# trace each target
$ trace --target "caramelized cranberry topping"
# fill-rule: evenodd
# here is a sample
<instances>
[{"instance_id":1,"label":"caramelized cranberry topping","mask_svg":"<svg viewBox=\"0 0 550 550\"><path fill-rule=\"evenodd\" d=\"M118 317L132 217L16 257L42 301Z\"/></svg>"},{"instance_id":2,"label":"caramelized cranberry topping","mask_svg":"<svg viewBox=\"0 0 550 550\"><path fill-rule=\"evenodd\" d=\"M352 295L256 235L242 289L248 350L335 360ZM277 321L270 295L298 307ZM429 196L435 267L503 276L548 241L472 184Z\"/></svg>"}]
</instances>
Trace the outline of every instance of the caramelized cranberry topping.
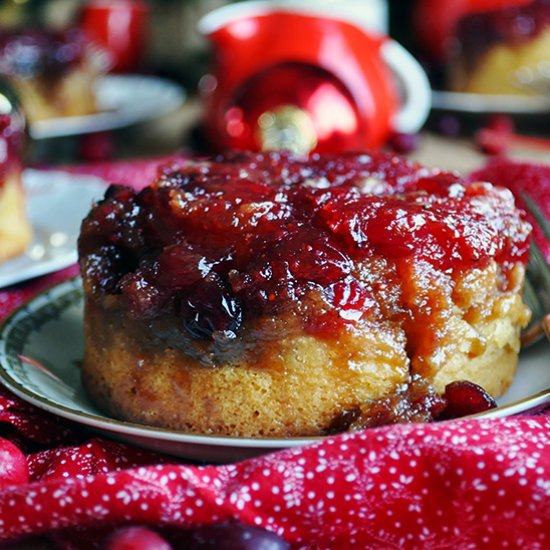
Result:
<instances>
[{"instance_id":1,"label":"caramelized cranberry topping","mask_svg":"<svg viewBox=\"0 0 550 550\"><path fill-rule=\"evenodd\" d=\"M360 322L365 313L380 311L380 299L388 294L384 287L399 284L395 277L405 276L412 262L423 262L449 275L485 265L494 260L503 266L526 261L529 227L516 210L510 193L483 183L466 184L453 174L427 170L416 164L388 154L350 154L340 157L315 155L308 159L298 159L284 153L241 153L224 155L204 163L190 163L183 168L163 170L154 184L140 192L113 185L84 221L79 242L80 261L85 283L98 299L111 295L123 295L134 318L150 319L166 313L179 316L182 325L194 339L234 338L244 320L289 311L297 312L306 332L331 333L339 327ZM382 282L365 268L381 258L387 263L387 277ZM313 299L321 307L313 308L306 306Z\"/></svg>"},{"instance_id":2,"label":"caramelized cranberry topping","mask_svg":"<svg viewBox=\"0 0 550 550\"><path fill-rule=\"evenodd\" d=\"M340 431L349 430L358 430L401 422L426 422L431 421L439 417L446 406L445 400L437 394L430 384L419 375L415 374L406 383L402 384L392 396L385 398L363 407L361 411L354 414L339 415L332 424L334 428L344 428ZM347 425L343 424L347 421Z\"/></svg>"},{"instance_id":3,"label":"caramelized cranberry topping","mask_svg":"<svg viewBox=\"0 0 550 550\"><path fill-rule=\"evenodd\" d=\"M483 168L473 173L470 177L470 181L477 180L489 181L495 185L509 188L515 196L516 202L520 208L526 208L522 196L526 194L535 199L539 207L548 218L550 218L550 165L515 161L502 157L493 160ZM535 219L527 211L527 218L533 226L533 237L543 252L548 262L550 262L550 245Z\"/></svg>"},{"instance_id":4,"label":"caramelized cranberry topping","mask_svg":"<svg viewBox=\"0 0 550 550\"><path fill-rule=\"evenodd\" d=\"M430 422L428 421L454 419L487 411L497 406L495 400L481 387L469 381L456 381L447 385L443 396L439 396L428 382L419 375L412 375L410 380L399 388L392 396L375 402L363 408L355 407L348 409L343 409L334 419L326 434L334 434L350 430L354 431L372 427L404 422Z\"/></svg>"}]
</instances>

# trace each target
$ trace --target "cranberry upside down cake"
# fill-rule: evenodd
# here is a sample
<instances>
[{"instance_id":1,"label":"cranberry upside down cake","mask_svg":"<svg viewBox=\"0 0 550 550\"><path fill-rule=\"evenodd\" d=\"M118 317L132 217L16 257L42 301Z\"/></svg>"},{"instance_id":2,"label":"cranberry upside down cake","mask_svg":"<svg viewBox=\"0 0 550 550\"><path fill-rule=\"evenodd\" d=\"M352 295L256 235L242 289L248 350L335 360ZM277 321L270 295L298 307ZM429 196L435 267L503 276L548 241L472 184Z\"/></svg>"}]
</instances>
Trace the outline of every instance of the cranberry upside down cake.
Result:
<instances>
[{"instance_id":1,"label":"cranberry upside down cake","mask_svg":"<svg viewBox=\"0 0 550 550\"><path fill-rule=\"evenodd\" d=\"M546 93L548 78L548 67L550 60L550 0L515 0L485 11L469 14L458 22L456 33L456 43L451 52L451 58L448 63L450 87L457 91L474 93L511 94L529 95L535 93Z\"/></svg>"},{"instance_id":2,"label":"cranberry upside down cake","mask_svg":"<svg viewBox=\"0 0 550 550\"><path fill-rule=\"evenodd\" d=\"M283 153L234 153L163 170L153 184L139 192L113 185L84 221L78 246L85 293L85 354L82 379L98 406L121 419L198 433L261 437L317 435L389 422L429 420L438 414L444 389L456 380L469 380L497 397L510 385L518 362L519 332L529 315L520 297L531 229L515 206L510 192L484 183L466 183L458 177L385 154L350 154L338 157L314 155L305 161Z\"/></svg>"},{"instance_id":3,"label":"cranberry upside down cake","mask_svg":"<svg viewBox=\"0 0 550 550\"><path fill-rule=\"evenodd\" d=\"M30 123L52 118L84 115L96 113L95 84L96 78L105 72L107 65L106 55L86 42L82 34L76 30L55 33L41 29L20 29L8 30L2 29L0 33L0 75L8 80L20 99L27 118Z\"/></svg>"}]
</instances>

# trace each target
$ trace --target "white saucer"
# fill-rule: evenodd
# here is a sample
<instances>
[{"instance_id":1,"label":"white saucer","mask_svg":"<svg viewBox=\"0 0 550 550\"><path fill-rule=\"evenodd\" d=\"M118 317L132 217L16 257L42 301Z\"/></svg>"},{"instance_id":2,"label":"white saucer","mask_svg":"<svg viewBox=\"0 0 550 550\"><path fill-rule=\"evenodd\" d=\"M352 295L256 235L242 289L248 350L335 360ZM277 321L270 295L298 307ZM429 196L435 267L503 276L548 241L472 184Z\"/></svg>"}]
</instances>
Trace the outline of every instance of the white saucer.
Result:
<instances>
[{"instance_id":1,"label":"white saucer","mask_svg":"<svg viewBox=\"0 0 550 550\"><path fill-rule=\"evenodd\" d=\"M54 171L24 170L23 181L27 197L27 210L33 230L33 239L25 253L0 264L0 288L60 269L74 263L77 259L76 244L82 219L86 216L94 201L102 198L106 188L106 182L93 176L75 175Z\"/></svg>"},{"instance_id":2,"label":"white saucer","mask_svg":"<svg viewBox=\"0 0 550 550\"><path fill-rule=\"evenodd\" d=\"M71 136L117 129L141 122L158 118L176 110L184 103L186 95L183 89L177 84L171 81L153 76L133 75L108 75L98 79L96 87L96 95L97 105L100 112L91 115L59 118L40 121L33 123L28 130L33 139L44 139Z\"/></svg>"},{"instance_id":3,"label":"white saucer","mask_svg":"<svg viewBox=\"0 0 550 550\"><path fill-rule=\"evenodd\" d=\"M482 94L444 91L434 90L432 93L432 108L437 110L450 111L461 113L486 114L499 113L521 115L537 115L550 113L550 98L542 95L538 96L504 95L506 94Z\"/></svg>"}]
</instances>

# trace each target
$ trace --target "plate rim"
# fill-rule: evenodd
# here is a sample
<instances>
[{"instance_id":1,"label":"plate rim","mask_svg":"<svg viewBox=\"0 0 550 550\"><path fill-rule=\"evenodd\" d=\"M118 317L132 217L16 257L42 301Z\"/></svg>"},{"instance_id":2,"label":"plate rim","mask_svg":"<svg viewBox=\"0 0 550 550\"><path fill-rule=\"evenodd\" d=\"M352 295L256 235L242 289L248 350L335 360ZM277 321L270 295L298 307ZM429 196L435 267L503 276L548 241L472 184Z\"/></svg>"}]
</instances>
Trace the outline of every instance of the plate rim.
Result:
<instances>
[{"instance_id":1,"label":"plate rim","mask_svg":"<svg viewBox=\"0 0 550 550\"><path fill-rule=\"evenodd\" d=\"M100 112L87 115L64 117L59 117L38 121L30 124L28 129L31 139L38 140L65 137L70 137L124 128L134 124L159 118L181 107L187 99L187 94L184 88L173 80L153 75L127 74L109 74L99 77L96 83L96 88L103 84L120 80L129 81L134 80L145 81L149 84L162 84L174 94L174 101L158 104L154 111L133 113L118 113L118 118L112 116L115 112Z\"/></svg>"},{"instance_id":2,"label":"plate rim","mask_svg":"<svg viewBox=\"0 0 550 550\"><path fill-rule=\"evenodd\" d=\"M33 311L26 311L37 302L48 301L48 295L55 291L60 292L64 295L70 290L78 290L82 299L83 295L80 275L75 275L42 291L16 308L0 324L0 381L9 389L24 400L54 414L99 429L136 436L147 437L155 436L159 439L173 442L223 446L244 447L256 447L261 446L267 448L277 448L302 445L322 440L328 436L315 436L295 438L256 438L221 436L210 434L197 434L152 426L125 421L110 417L92 414L82 411L77 411L73 408L54 402L47 398L36 394L24 386L7 372L4 362L9 361L6 351L6 332L19 321L18 317L25 314L32 315ZM123 428L123 430L114 430L111 425ZM97 424L108 424L101 426Z\"/></svg>"},{"instance_id":3,"label":"plate rim","mask_svg":"<svg viewBox=\"0 0 550 550\"><path fill-rule=\"evenodd\" d=\"M508 94L484 94L465 92L460 92L438 89L432 89L432 110L453 111L463 113L504 113L522 115L526 115L545 114L550 112L550 98L543 96L519 96Z\"/></svg>"},{"instance_id":4,"label":"plate rim","mask_svg":"<svg viewBox=\"0 0 550 550\"><path fill-rule=\"evenodd\" d=\"M198 434L129 422L106 416L100 416L82 411L78 411L71 407L55 402L32 391L11 376L6 365L10 360L6 352L6 344L10 329L16 327L19 321L37 312L30 309L41 302L50 303L71 291L78 291L79 300L84 299L81 276L77 274L42 291L13 310L0 324L0 382L21 399L50 413L93 428L115 434L119 434L148 439L154 439L167 442L230 448L250 448L270 450L295 447L319 442L336 434L317 436L278 438L258 438L221 436L213 434ZM483 412L454 419L442 421L444 423L475 419L501 418L540 408L550 402L550 388L517 401ZM51 292L61 293L58 297L51 298Z\"/></svg>"},{"instance_id":5,"label":"plate rim","mask_svg":"<svg viewBox=\"0 0 550 550\"><path fill-rule=\"evenodd\" d=\"M4 264L0 264L0 291L19 283L25 281L63 269L75 263L78 258L76 249L58 258L52 258L48 260L34 264L29 269L25 270L25 275L21 276L14 276L5 278L2 274ZM73 174L59 170L42 170L30 168L26 168L22 174L22 183L23 187L31 184L24 182L26 178L32 179L45 176L51 180L50 184L58 184L57 179L62 181L70 178L72 180L79 180L81 184L92 185L92 181L97 188L99 200L100 194L104 193L108 186L108 182L97 176L85 174ZM7 259L5 263L16 260L27 253L29 246L23 252L12 258ZM26 209L29 210L29 205L32 201L33 193L27 193L26 200ZM34 230L34 219L29 216L29 221Z\"/></svg>"}]
</instances>

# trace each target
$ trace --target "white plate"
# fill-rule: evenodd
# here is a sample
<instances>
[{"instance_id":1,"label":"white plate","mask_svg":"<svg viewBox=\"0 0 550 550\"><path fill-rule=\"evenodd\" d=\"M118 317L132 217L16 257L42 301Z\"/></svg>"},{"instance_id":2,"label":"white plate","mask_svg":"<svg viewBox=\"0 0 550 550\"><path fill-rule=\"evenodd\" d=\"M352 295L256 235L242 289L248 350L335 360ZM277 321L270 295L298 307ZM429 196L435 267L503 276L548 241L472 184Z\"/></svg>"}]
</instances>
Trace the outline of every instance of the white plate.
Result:
<instances>
[{"instance_id":1,"label":"white plate","mask_svg":"<svg viewBox=\"0 0 550 550\"><path fill-rule=\"evenodd\" d=\"M99 113L84 116L59 118L40 121L33 123L28 130L33 139L42 139L71 136L117 129L160 117L176 110L182 105L186 97L184 90L177 84L168 80L152 76L134 75L108 75L98 79L96 87L96 97Z\"/></svg>"},{"instance_id":2,"label":"white plate","mask_svg":"<svg viewBox=\"0 0 550 550\"><path fill-rule=\"evenodd\" d=\"M488 94L481 94L441 91L432 91L432 108L439 110L454 111L460 113L484 113L488 114L493 113L503 113L523 115L550 113L550 98L542 95L538 96L523 96Z\"/></svg>"},{"instance_id":3,"label":"white plate","mask_svg":"<svg viewBox=\"0 0 550 550\"><path fill-rule=\"evenodd\" d=\"M81 384L79 365L83 352L82 319L82 291L80 277L60 284L35 298L12 315L5 323L0 332L0 378L9 389L26 401L55 414L89 426L109 436L162 452L196 460L212 462L228 462L284 448L306 445L321 438L258 439L209 436L162 429L120 421L105 415L94 406ZM534 408L550 400L550 346L541 344L524 352L521 357L518 374L512 387L500 401L498 408L475 417L506 416ZM40 369L37 364L44 366L48 372Z\"/></svg>"},{"instance_id":4,"label":"white plate","mask_svg":"<svg viewBox=\"0 0 550 550\"><path fill-rule=\"evenodd\" d=\"M103 196L107 184L102 180L93 176L75 175L53 171L24 170L23 181L27 198L27 210L33 230L33 239L25 253L0 264L0 288L60 269L74 263L77 259L76 244L81 222L90 209L93 202Z\"/></svg>"}]
</instances>

